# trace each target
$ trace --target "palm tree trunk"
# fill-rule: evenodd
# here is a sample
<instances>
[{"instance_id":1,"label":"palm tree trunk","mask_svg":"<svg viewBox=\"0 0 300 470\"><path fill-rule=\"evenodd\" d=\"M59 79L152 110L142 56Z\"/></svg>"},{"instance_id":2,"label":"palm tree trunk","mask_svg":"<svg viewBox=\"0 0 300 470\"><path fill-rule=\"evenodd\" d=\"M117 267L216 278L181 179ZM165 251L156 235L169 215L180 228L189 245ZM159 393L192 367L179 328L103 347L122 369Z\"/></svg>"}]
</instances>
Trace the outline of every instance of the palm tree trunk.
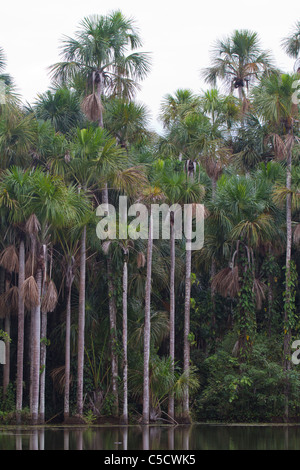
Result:
<instances>
[{"instance_id":1,"label":"palm tree trunk","mask_svg":"<svg viewBox=\"0 0 300 470\"><path fill-rule=\"evenodd\" d=\"M190 308L191 286L191 250L186 250L186 262L185 285L185 301L184 324L184 357L183 366L184 372L188 380L190 364L190 344L189 340L190 328ZM190 386L186 385L184 390L183 397L183 419L185 423L191 423L189 408L189 387ZM188 216L187 239L187 244L190 240L192 225L192 218Z\"/></svg>"},{"instance_id":2,"label":"palm tree trunk","mask_svg":"<svg viewBox=\"0 0 300 470\"><path fill-rule=\"evenodd\" d=\"M47 334L47 312L43 311L41 315L41 334L40 355L40 366L41 370L40 377L40 403L39 422L40 424L44 423L45 419L45 378L46 356L46 346L45 342Z\"/></svg>"},{"instance_id":3,"label":"palm tree trunk","mask_svg":"<svg viewBox=\"0 0 300 470\"><path fill-rule=\"evenodd\" d=\"M81 241L80 268L79 300L78 323L78 359L77 382L77 412L80 417L83 415L83 383L84 361L84 352L85 318L85 295L86 273L86 225L83 230Z\"/></svg>"},{"instance_id":4,"label":"palm tree trunk","mask_svg":"<svg viewBox=\"0 0 300 470\"><path fill-rule=\"evenodd\" d=\"M212 311L212 327L215 328L216 322L216 307L215 296L215 292L212 288L211 291ZM212 201L215 201L216 191L217 185L217 181L215 177L212 177ZM213 256L211 263L211 278L212 280L216 273L216 261L214 257Z\"/></svg>"},{"instance_id":5,"label":"palm tree trunk","mask_svg":"<svg viewBox=\"0 0 300 470\"><path fill-rule=\"evenodd\" d=\"M24 352L24 307L23 286L25 278L25 245L23 240L21 239L19 249L19 266L18 289L18 332L17 355L17 367L16 390L16 416L17 424L21 424L21 417L23 397L23 374Z\"/></svg>"},{"instance_id":6,"label":"palm tree trunk","mask_svg":"<svg viewBox=\"0 0 300 470\"><path fill-rule=\"evenodd\" d=\"M66 328L65 351L65 377L64 400L64 420L66 421L69 417L69 405L70 383L70 337L71 315L71 288L68 288L68 292L66 312Z\"/></svg>"},{"instance_id":7,"label":"palm tree trunk","mask_svg":"<svg viewBox=\"0 0 300 470\"><path fill-rule=\"evenodd\" d=\"M3 395L5 398L7 391L7 389L9 385L10 381L10 342L6 340L5 345L5 355L6 361L4 365L3 376ZM6 313L5 320L4 329L8 336L10 337L10 328L11 324L10 317L10 313Z\"/></svg>"},{"instance_id":8,"label":"palm tree trunk","mask_svg":"<svg viewBox=\"0 0 300 470\"><path fill-rule=\"evenodd\" d=\"M45 386L46 364L46 343L45 343L47 335L47 312L42 310L41 319L41 333L40 356L41 366L40 383L40 409L39 422L42 424L45 420ZM45 264L44 275L42 290L42 295L46 294L45 293L45 286L47 270L47 249L46 245L43 245L43 255Z\"/></svg>"},{"instance_id":9,"label":"palm tree trunk","mask_svg":"<svg viewBox=\"0 0 300 470\"><path fill-rule=\"evenodd\" d=\"M6 361L4 365L3 374L3 395L5 398L7 391L7 389L9 385L10 381L10 342L6 340L5 345L5 355ZM11 324L10 312L8 309L5 316L4 329L8 336L9 338L10 336ZM11 282L11 273L6 271L5 286L5 293L6 291L7 293L10 288Z\"/></svg>"},{"instance_id":10,"label":"palm tree trunk","mask_svg":"<svg viewBox=\"0 0 300 470\"><path fill-rule=\"evenodd\" d=\"M38 287L39 295L39 302L37 306L32 309L32 319L31 319L33 328L32 329L32 366L33 364L32 373L32 407L31 411L32 419L32 424L38 424L39 398L40 372L40 332L41 328L40 307L40 303L42 280L42 269L39 267L36 274L36 282Z\"/></svg>"},{"instance_id":11,"label":"palm tree trunk","mask_svg":"<svg viewBox=\"0 0 300 470\"><path fill-rule=\"evenodd\" d=\"M290 352L291 332L290 327L288 327L288 306L290 302L290 298L291 290L290 286L291 270L291 265L290 267L291 259L292 235L292 221L291 198L291 194L289 193L286 200L286 236L287 240L286 245L286 281L285 290L286 292L284 322L286 331L284 337L284 369L287 374L291 367L289 356ZM289 412L289 382L288 377L286 377L284 393L285 398L284 417L285 421L288 422ZM291 151L289 151L287 163L286 186L288 190L291 190L291 181L292 159Z\"/></svg>"},{"instance_id":12,"label":"palm tree trunk","mask_svg":"<svg viewBox=\"0 0 300 470\"><path fill-rule=\"evenodd\" d=\"M6 359L3 372L3 395L5 398L10 381L10 342L6 340L5 345L5 357ZM5 317L4 329L8 336L9 338L10 336L10 328L11 324L10 313L11 312L7 311ZM7 272L7 277L5 283L5 289L6 293L9 290L10 286L11 278L11 274Z\"/></svg>"},{"instance_id":13,"label":"palm tree trunk","mask_svg":"<svg viewBox=\"0 0 300 470\"><path fill-rule=\"evenodd\" d=\"M68 267L67 275L66 279L67 295L66 318L66 327L65 352L65 376L64 399L64 420L66 421L69 417L69 407L70 385L70 346L71 324L71 293L73 281L74 280L73 267L74 260L73 257Z\"/></svg>"},{"instance_id":14,"label":"palm tree trunk","mask_svg":"<svg viewBox=\"0 0 300 470\"><path fill-rule=\"evenodd\" d=\"M128 271L127 262L125 259L123 266L123 409L122 424L128 424L128 371L127 350L127 306L128 284Z\"/></svg>"},{"instance_id":15,"label":"palm tree trunk","mask_svg":"<svg viewBox=\"0 0 300 470\"><path fill-rule=\"evenodd\" d=\"M169 351L171 362L171 372L174 380L175 349L175 243L174 224L171 220L170 229L170 351ZM172 390L169 395L168 408L168 414L170 418L174 420L175 416L174 403L174 393Z\"/></svg>"},{"instance_id":16,"label":"palm tree trunk","mask_svg":"<svg viewBox=\"0 0 300 470\"><path fill-rule=\"evenodd\" d=\"M117 357L115 352L116 336L116 301L114 291L112 276L112 261L111 254L108 252L107 261L108 290L109 298L109 306L110 328L111 359L112 392L114 397L114 408L113 412L114 416L118 416L119 412L118 393L118 364ZM102 204L108 204L108 187L106 182L104 188L102 191Z\"/></svg>"},{"instance_id":17,"label":"palm tree trunk","mask_svg":"<svg viewBox=\"0 0 300 470\"><path fill-rule=\"evenodd\" d=\"M102 95L101 97L102 91L102 77L100 74L99 78L99 82L97 84L97 93L100 103L100 115L98 123L99 127L103 128L103 120L102 103Z\"/></svg>"},{"instance_id":18,"label":"palm tree trunk","mask_svg":"<svg viewBox=\"0 0 300 470\"><path fill-rule=\"evenodd\" d=\"M114 398L113 415L118 417L118 407L119 409L118 400L118 362L116 352L116 343L117 339L116 334L116 304L115 297L113 294L114 289L113 288L112 271L111 260L111 256L109 253L107 260L108 287L109 295L109 306L110 328L110 335L111 357L111 363L112 385L112 391Z\"/></svg>"},{"instance_id":19,"label":"palm tree trunk","mask_svg":"<svg viewBox=\"0 0 300 470\"><path fill-rule=\"evenodd\" d=\"M150 405L150 379L149 375L150 353L150 337L151 325L150 321L151 309L151 294L152 260L153 243L152 232L152 214L150 211L150 218L148 235L147 258L147 271L145 291L145 307L144 340L144 369L143 373L144 377L143 388L143 409L142 424L149 425Z\"/></svg>"}]
</instances>

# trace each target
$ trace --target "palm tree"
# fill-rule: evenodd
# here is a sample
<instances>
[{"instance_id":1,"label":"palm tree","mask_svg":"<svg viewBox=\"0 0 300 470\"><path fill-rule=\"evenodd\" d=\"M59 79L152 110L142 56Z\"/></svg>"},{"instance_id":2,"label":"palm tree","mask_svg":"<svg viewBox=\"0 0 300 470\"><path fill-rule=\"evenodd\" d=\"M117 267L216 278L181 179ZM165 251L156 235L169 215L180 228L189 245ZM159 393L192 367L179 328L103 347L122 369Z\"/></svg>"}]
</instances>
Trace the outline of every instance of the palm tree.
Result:
<instances>
[{"instance_id":1,"label":"palm tree","mask_svg":"<svg viewBox=\"0 0 300 470\"><path fill-rule=\"evenodd\" d=\"M67 133L73 128L79 127L84 123L85 119L80 107L80 103L78 94L66 87L61 87L53 90L49 90L42 94L39 94L33 108L37 119L51 122L56 132Z\"/></svg>"},{"instance_id":2,"label":"palm tree","mask_svg":"<svg viewBox=\"0 0 300 470\"><path fill-rule=\"evenodd\" d=\"M282 160L286 160L286 242L285 307L284 322L286 333L284 337L284 369L287 373L291 366L289 358L291 335L291 328L289 325L289 306L291 302L291 260L292 238L292 198L291 194L292 184L292 151L295 144L295 131L297 127L298 106L294 104L292 98L294 91L293 85L299 76L296 75L280 74L273 74L269 77L266 77L262 80L260 85L253 90L254 104L257 111L270 125L270 132L276 157ZM285 419L288 420L288 401L289 387L287 379L285 394Z\"/></svg>"},{"instance_id":3,"label":"palm tree","mask_svg":"<svg viewBox=\"0 0 300 470\"><path fill-rule=\"evenodd\" d=\"M183 364L183 372L187 378L189 377L190 363L190 321L191 289L192 258L192 251L188 247L189 242L191 241L190 237L192 228L192 212L186 217L188 218L187 223L188 224L186 236L186 256L185 279L185 291L184 314L184 344L183 355L184 359ZM182 190L181 199L181 204L187 204L190 206L201 201L204 195L204 189L202 185L190 178L187 178ZM188 383L184 389L183 400L183 421L190 424L189 391Z\"/></svg>"},{"instance_id":4,"label":"palm tree","mask_svg":"<svg viewBox=\"0 0 300 470\"><path fill-rule=\"evenodd\" d=\"M26 240L24 227L26 220L26 205L31 188L28 172L24 172L18 168L14 167L2 173L0 182L1 204L8 212L8 220L15 227L19 241L19 258L18 262L19 266L18 285L18 333L17 356L16 402L16 421L20 423L23 399L23 376L24 354L24 291L23 287L25 279L25 242Z\"/></svg>"},{"instance_id":5,"label":"palm tree","mask_svg":"<svg viewBox=\"0 0 300 470\"><path fill-rule=\"evenodd\" d=\"M116 245L117 243L117 247L121 248L123 255L123 263L122 286L122 314L123 318L122 333L123 355L123 411L121 420L123 424L128 424L128 355L127 351L128 347L128 313L127 309L128 301L128 263L129 253L134 245L132 240L128 239L123 239L116 242L111 241L113 240L103 241L102 248L105 254L108 254L108 251L111 244ZM127 226L124 228L127 229Z\"/></svg>"},{"instance_id":6,"label":"palm tree","mask_svg":"<svg viewBox=\"0 0 300 470\"><path fill-rule=\"evenodd\" d=\"M41 306L45 313L54 309L49 306L54 301L49 296L49 290L43 290L45 279L44 263L46 260L45 249L41 249L41 243L45 246L51 225L66 225L76 213L77 208L73 205L78 196L73 187L66 188L60 179L51 176L37 169L33 172L24 172L16 168L5 172L2 177L1 186L12 201L19 204L12 215L12 221L19 224L30 235L31 245L32 267L35 263L33 259L37 260L37 268L34 280L33 274L23 281L25 271L24 246L24 235L20 240L20 267L19 288L20 292L19 301L18 354L17 389L17 416L22 410L22 388L24 333L24 299L28 307L32 309L32 363L33 367L32 396L32 417L33 423L37 423L40 386L40 353ZM46 335L45 314L41 326L45 326L44 335ZM41 387L41 397L43 400L43 391ZM46 367L44 361L42 368ZM41 413L43 418L43 407ZM49 287L53 284L49 282ZM45 294L42 300L43 293Z\"/></svg>"},{"instance_id":7,"label":"palm tree","mask_svg":"<svg viewBox=\"0 0 300 470\"><path fill-rule=\"evenodd\" d=\"M143 406L142 423L146 425L149 424L150 414L150 379L149 375L150 371L149 367L150 363L150 352L151 330L151 301L152 279L152 267L153 245L153 216L151 208L151 203L162 201L163 195L160 189L161 188L148 186L142 190L139 199L149 206L148 216L147 239L147 246L146 267L147 271L145 285L145 306L144 329L144 353L143 376Z\"/></svg>"},{"instance_id":8,"label":"palm tree","mask_svg":"<svg viewBox=\"0 0 300 470\"><path fill-rule=\"evenodd\" d=\"M105 130L99 127L95 128L91 128L78 130L72 145L72 156L69 164L72 176L80 185L83 191L95 196L93 200L97 201L96 192L101 191L108 181L112 188L118 191L128 191L136 186L137 182L143 184L145 178L141 168L131 167L128 168L128 157L125 151L119 146L114 138L110 138ZM78 378L77 382L78 390L78 414L82 416L83 406L83 374L84 352L84 326L85 304L85 290L86 242L86 225L82 227L81 243L80 294L78 344ZM114 345L114 337L116 329L116 310L113 290L111 266L108 266L109 306L111 329L111 344ZM117 360L113 347L112 349L112 362L113 368L112 372L113 386L117 400ZM110 257L108 253L108 262L111 262Z\"/></svg>"},{"instance_id":9,"label":"palm tree","mask_svg":"<svg viewBox=\"0 0 300 470\"><path fill-rule=\"evenodd\" d=\"M89 118L98 121L100 127L103 127L103 111L102 96L106 93L131 98L138 87L137 80L143 79L149 71L149 59L146 53L133 52L143 43L134 25L134 21L123 16L122 11L116 11L106 16L95 16L85 17L80 24L80 30L76 33L75 38L66 37L63 42L62 56L65 60L56 64L51 67L53 77L69 83L78 75L86 77L88 87L93 91L83 102L83 108ZM127 48L133 53L127 55Z\"/></svg>"},{"instance_id":10,"label":"palm tree","mask_svg":"<svg viewBox=\"0 0 300 470\"><path fill-rule=\"evenodd\" d=\"M4 50L1 46L0 48L0 81L2 81L4 82L6 86L11 86L13 82L11 77L9 74L3 73L6 67L6 58ZM2 104L1 101L0 104Z\"/></svg>"},{"instance_id":11,"label":"palm tree","mask_svg":"<svg viewBox=\"0 0 300 470\"><path fill-rule=\"evenodd\" d=\"M175 254L175 237L176 237L174 224L176 215L177 214L173 213L170 216L170 282L169 286L170 292L170 320L169 318L170 325L169 354L171 362L171 372L174 376L175 368L175 308L176 304L175 299L175 265L176 261ZM170 171L170 167L163 171L159 178L159 181L168 204L182 204L183 191L185 190L186 180L186 176L184 172L178 172ZM173 421L175 417L174 391L172 390L169 395L168 410L168 414Z\"/></svg>"},{"instance_id":12,"label":"palm tree","mask_svg":"<svg viewBox=\"0 0 300 470\"><path fill-rule=\"evenodd\" d=\"M282 41L282 46L285 51L290 58L298 59L298 57L300 50L300 22L298 21L297 21L294 26L293 30L289 36L285 37ZM297 72L299 73L300 69L300 67L297 60L296 59L295 67Z\"/></svg>"},{"instance_id":13,"label":"palm tree","mask_svg":"<svg viewBox=\"0 0 300 470\"><path fill-rule=\"evenodd\" d=\"M31 152L36 142L37 134L36 124L33 118L29 115L25 116L23 112L15 105L10 106L5 106L1 112L0 121L0 138L1 166L2 169L8 168L11 165L17 165L21 164L27 166L32 162Z\"/></svg>"},{"instance_id":14,"label":"palm tree","mask_svg":"<svg viewBox=\"0 0 300 470\"><path fill-rule=\"evenodd\" d=\"M120 145L128 151L130 146L133 145L137 147L147 141L150 134L147 128L149 122L148 111L144 105L118 98L110 98L106 103L104 114L105 125L104 126L117 141Z\"/></svg>"},{"instance_id":15,"label":"palm tree","mask_svg":"<svg viewBox=\"0 0 300 470\"><path fill-rule=\"evenodd\" d=\"M160 118L165 128L171 128L174 124L183 120L186 116L190 114L199 112L200 108L200 102L199 97L194 94L191 90L187 89L179 89L175 91L174 95L168 94L164 97L161 104L160 113Z\"/></svg>"},{"instance_id":16,"label":"palm tree","mask_svg":"<svg viewBox=\"0 0 300 470\"><path fill-rule=\"evenodd\" d=\"M212 280L212 288L223 296L238 299L235 314L236 327L238 331L238 339L234 351L242 360L246 360L253 343L256 327L255 309L257 304L260 308L265 294L266 286L256 275L255 249L267 243L273 238L278 237L275 222L275 208L271 198L273 186L262 178L256 179L238 175L228 177L224 176L219 181L215 199L209 205L211 223L215 223L214 231L219 231L225 235L225 239L231 248L227 252L226 260L228 265L217 273Z\"/></svg>"},{"instance_id":17,"label":"palm tree","mask_svg":"<svg viewBox=\"0 0 300 470\"><path fill-rule=\"evenodd\" d=\"M237 88L240 100L246 97L245 90L248 90L250 84L254 82L265 72L272 70L274 67L269 52L262 50L259 41L257 33L247 30L235 30L230 36L222 40L217 40L212 52L212 65L202 72L205 81L215 86L218 78L225 82L231 92Z\"/></svg>"}]
</instances>

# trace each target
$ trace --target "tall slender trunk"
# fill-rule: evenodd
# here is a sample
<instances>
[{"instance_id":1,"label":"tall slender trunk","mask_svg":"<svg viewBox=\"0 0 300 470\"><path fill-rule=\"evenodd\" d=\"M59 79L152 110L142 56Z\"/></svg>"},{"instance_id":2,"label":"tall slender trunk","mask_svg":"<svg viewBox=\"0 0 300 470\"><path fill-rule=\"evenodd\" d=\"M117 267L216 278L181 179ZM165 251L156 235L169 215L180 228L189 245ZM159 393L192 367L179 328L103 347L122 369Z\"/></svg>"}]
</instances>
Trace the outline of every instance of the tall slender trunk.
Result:
<instances>
[{"instance_id":1,"label":"tall slender trunk","mask_svg":"<svg viewBox=\"0 0 300 470\"><path fill-rule=\"evenodd\" d=\"M47 326L47 312L42 310L41 317L41 333L40 356L40 365L41 369L40 378L40 407L39 422L44 424L45 418L45 388L46 366L46 348ZM47 249L46 245L43 245L43 255L45 264L44 271L42 290L42 297L45 293L46 287L47 263Z\"/></svg>"},{"instance_id":2,"label":"tall slender trunk","mask_svg":"<svg viewBox=\"0 0 300 470\"><path fill-rule=\"evenodd\" d=\"M31 411L32 419L32 424L38 424L39 398L40 372L40 332L41 328L40 305L41 290L42 284L42 271L41 267L38 267L36 275L36 282L38 287L39 295L39 301L37 306L32 309L32 319L31 319L33 328L32 329L32 361L33 365L32 374L32 407Z\"/></svg>"},{"instance_id":3,"label":"tall slender trunk","mask_svg":"<svg viewBox=\"0 0 300 470\"><path fill-rule=\"evenodd\" d=\"M68 288L68 293L66 311L66 323L65 354L65 376L64 399L64 420L66 421L69 417L69 406L70 384L70 338L71 316L71 288Z\"/></svg>"},{"instance_id":4,"label":"tall slender trunk","mask_svg":"<svg viewBox=\"0 0 300 470\"><path fill-rule=\"evenodd\" d=\"M149 228L148 233L147 260L147 270L145 292L145 309L144 332L144 368L143 375L144 373L143 390L143 409L142 424L149 424L150 406L150 379L149 375L150 353L150 340L151 324L150 320L151 310L151 294L152 260L153 243L152 226L152 213L150 212Z\"/></svg>"},{"instance_id":5,"label":"tall slender trunk","mask_svg":"<svg viewBox=\"0 0 300 470\"><path fill-rule=\"evenodd\" d=\"M114 407L113 412L114 416L118 416L119 412L118 385L118 363L117 356L115 351L116 337L116 312L117 314L116 301L114 291L113 281L112 274L112 260L111 253L108 253L107 260L108 293L109 295L109 308L110 330L111 359L111 371L112 387L112 391L114 398ZM108 204L108 187L106 182L104 188L102 191L102 204Z\"/></svg>"},{"instance_id":6,"label":"tall slender trunk","mask_svg":"<svg viewBox=\"0 0 300 470\"><path fill-rule=\"evenodd\" d=\"M123 267L123 407L122 424L128 424L128 371L127 350L127 306L128 284L128 271L127 262L128 261L124 260Z\"/></svg>"},{"instance_id":7,"label":"tall slender trunk","mask_svg":"<svg viewBox=\"0 0 300 470\"><path fill-rule=\"evenodd\" d=\"M86 273L86 225L83 230L81 241L80 268L79 300L78 323L78 359L77 382L77 412L80 417L83 415L83 384L84 362L84 356L85 314L85 295Z\"/></svg>"},{"instance_id":8,"label":"tall slender trunk","mask_svg":"<svg viewBox=\"0 0 300 470\"><path fill-rule=\"evenodd\" d=\"M174 222L175 221L171 220L170 229L170 319L170 341L169 339L170 348L169 352L171 361L171 372L174 381L175 348L175 243ZM169 394L168 409L168 414L173 421L175 417L174 402L174 393L172 390Z\"/></svg>"},{"instance_id":9,"label":"tall slender trunk","mask_svg":"<svg viewBox=\"0 0 300 470\"><path fill-rule=\"evenodd\" d=\"M71 295L72 285L74 280L73 267L74 261L73 256L69 265L66 278L67 297L66 316L66 327L65 352L65 376L64 399L64 420L66 421L69 417L69 407L70 385L70 346L71 324Z\"/></svg>"},{"instance_id":10,"label":"tall slender trunk","mask_svg":"<svg viewBox=\"0 0 300 470\"><path fill-rule=\"evenodd\" d=\"M16 390L16 416L17 424L21 424L21 417L23 398L23 374L24 352L24 305L23 286L25 278L25 245L23 240L21 239L19 249L19 266L18 289L18 332L17 355L17 367Z\"/></svg>"},{"instance_id":11,"label":"tall slender trunk","mask_svg":"<svg viewBox=\"0 0 300 470\"><path fill-rule=\"evenodd\" d=\"M4 365L3 376L3 395L6 396L8 387L10 382L10 342L6 340L5 345L5 355L6 361ZM9 338L10 336L11 324L10 313L6 313L5 320L4 329Z\"/></svg>"},{"instance_id":12,"label":"tall slender trunk","mask_svg":"<svg viewBox=\"0 0 300 470\"><path fill-rule=\"evenodd\" d=\"M100 116L98 122L99 127L103 128L103 120L102 103L102 95L101 97L102 91L102 77L100 74L99 78L99 82L97 84L97 92L98 98L100 102L101 109L100 110Z\"/></svg>"},{"instance_id":13,"label":"tall slender trunk","mask_svg":"<svg viewBox=\"0 0 300 470\"><path fill-rule=\"evenodd\" d=\"M4 365L3 376L3 396L5 396L10 382L10 342L6 340L5 345L5 356L6 360ZM7 311L5 316L4 329L8 336L9 337L10 337L11 321L10 315L10 311ZM7 273L7 275L5 283L5 290L7 293L10 288L11 280L11 273Z\"/></svg>"},{"instance_id":14,"label":"tall slender trunk","mask_svg":"<svg viewBox=\"0 0 300 470\"><path fill-rule=\"evenodd\" d=\"M212 318L211 316L212 322L212 327L215 328L216 324L216 310L215 293L214 289L211 289L212 312ZM216 192L217 181L215 177L212 177L212 201L214 201L215 200ZM211 263L211 278L212 280L216 273L216 262L215 257L213 257Z\"/></svg>"},{"instance_id":15,"label":"tall slender trunk","mask_svg":"<svg viewBox=\"0 0 300 470\"><path fill-rule=\"evenodd\" d=\"M286 331L284 337L284 369L287 374L291 367L289 356L290 354L291 330L288 326L288 306L290 302L290 298L291 290L290 286L291 270L291 265L290 267L291 259L292 235L292 221L291 198L291 194L288 193L286 201L286 236L287 240L286 245L286 271L285 288L286 294L285 305L284 322ZM285 399L284 416L285 421L287 422L289 417L289 392L290 386L288 378L286 376L284 392ZM287 161L286 188L291 191L291 181L292 159L291 151L289 151Z\"/></svg>"},{"instance_id":16,"label":"tall slender trunk","mask_svg":"<svg viewBox=\"0 0 300 470\"><path fill-rule=\"evenodd\" d=\"M192 253L191 250L186 249L186 261L185 284L185 299L184 322L184 357L183 366L184 372L188 380L189 373L190 363L190 344L189 340L190 328L190 308L191 286L191 257ZM183 400L183 419L186 424L191 422L190 416L189 405L189 388L188 384L184 387ZM192 217L188 217L187 236L187 245L191 238L192 221Z\"/></svg>"},{"instance_id":17,"label":"tall slender trunk","mask_svg":"<svg viewBox=\"0 0 300 470\"><path fill-rule=\"evenodd\" d=\"M119 409L118 398L118 363L116 351L116 344L117 340L116 329L116 304L115 297L113 294L114 289L113 287L112 268L112 264L111 255L109 254L107 258L108 289L109 291L109 308L110 330L110 338L111 360L112 388L112 393L114 398L113 415L118 416Z\"/></svg>"}]
</instances>

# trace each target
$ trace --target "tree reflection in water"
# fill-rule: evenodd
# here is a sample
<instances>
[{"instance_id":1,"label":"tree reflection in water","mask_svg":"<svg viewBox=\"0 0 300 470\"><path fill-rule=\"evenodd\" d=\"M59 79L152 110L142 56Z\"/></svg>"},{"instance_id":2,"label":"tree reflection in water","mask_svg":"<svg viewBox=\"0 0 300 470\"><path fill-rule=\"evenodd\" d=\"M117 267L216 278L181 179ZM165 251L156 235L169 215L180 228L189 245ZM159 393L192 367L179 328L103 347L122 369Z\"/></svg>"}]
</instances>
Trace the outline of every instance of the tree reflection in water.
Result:
<instances>
[{"instance_id":1,"label":"tree reflection in water","mask_svg":"<svg viewBox=\"0 0 300 470\"><path fill-rule=\"evenodd\" d=\"M155 426L119 426L65 427L61 426L51 427L0 427L0 450L110 450L114 451L123 450L184 450L188 451L195 450L242 450L246 449L255 450L300 450L300 425L287 426L283 425L233 425L227 426L223 425Z\"/></svg>"}]
</instances>

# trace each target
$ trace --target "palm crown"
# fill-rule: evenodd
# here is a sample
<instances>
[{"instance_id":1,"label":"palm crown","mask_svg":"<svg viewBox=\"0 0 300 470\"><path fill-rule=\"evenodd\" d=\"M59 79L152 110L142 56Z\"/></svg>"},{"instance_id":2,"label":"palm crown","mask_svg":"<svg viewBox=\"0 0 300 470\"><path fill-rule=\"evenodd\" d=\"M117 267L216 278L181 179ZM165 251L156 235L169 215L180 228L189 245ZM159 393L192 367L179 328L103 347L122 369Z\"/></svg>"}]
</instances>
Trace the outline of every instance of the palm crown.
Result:
<instances>
[{"instance_id":1,"label":"palm crown","mask_svg":"<svg viewBox=\"0 0 300 470\"><path fill-rule=\"evenodd\" d=\"M212 65L203 71L203 76L206 82L215 85L218 78L224 81L229 87L231 91L238 89L241 97L243 93L244 87L248 88L249 84L259 77L263 72L274 68L272 62L269 52L261 50L258 38L257 33L246 30L236 31L231 36L222 40L217 40L212 53Z\"/></svg>"}]
</instances>

